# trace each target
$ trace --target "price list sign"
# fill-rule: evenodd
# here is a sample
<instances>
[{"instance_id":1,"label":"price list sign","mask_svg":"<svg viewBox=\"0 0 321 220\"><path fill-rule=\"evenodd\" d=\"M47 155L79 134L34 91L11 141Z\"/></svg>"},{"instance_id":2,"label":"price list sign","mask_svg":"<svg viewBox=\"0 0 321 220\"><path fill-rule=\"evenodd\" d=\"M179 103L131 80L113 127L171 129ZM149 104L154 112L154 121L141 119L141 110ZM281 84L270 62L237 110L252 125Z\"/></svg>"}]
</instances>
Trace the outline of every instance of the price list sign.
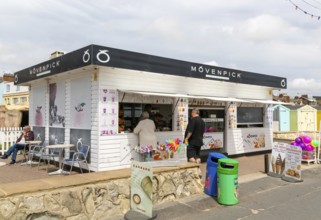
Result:
<instances>
[{"instance_id":1,"label":"price list sign","mask_svg":"<svg viewBox=\"0 0 321 220\"><path fill-rule=\"evenodd\" d=\"M282 179L291 182L302 182L301 169L302 151L301 147L295 146L287 145L287 148L285 160L285 169L283 174Z\"/></svg>"}]
</instances>

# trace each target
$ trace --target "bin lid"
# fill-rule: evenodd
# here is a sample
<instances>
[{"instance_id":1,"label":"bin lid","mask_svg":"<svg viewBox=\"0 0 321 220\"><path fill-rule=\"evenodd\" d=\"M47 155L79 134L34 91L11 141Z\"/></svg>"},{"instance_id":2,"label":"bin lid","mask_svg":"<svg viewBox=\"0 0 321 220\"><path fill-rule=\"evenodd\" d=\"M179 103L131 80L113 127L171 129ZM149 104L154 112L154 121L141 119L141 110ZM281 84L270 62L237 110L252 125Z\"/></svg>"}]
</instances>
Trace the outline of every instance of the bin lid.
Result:
<instances>
[{"instance_id":1,"label":"bin lid","mask_svg":"<svg viewBox=\"0 0 321 220\"><path fill-rule=\"evenodd\" d=\"M221 158L225 158L227 157L223 154L216 152L210 152L207 159L207 165L211 166L216 165L217 165L219 159Z\"/></svg>"},{"instance_id":2,"label":"bin lid","mask_svg":"<svg viewBox=\"0 0 321 220\"><path fill-rule=\"evenodd\" d=\"M208 156L209 157L225 158L227 157L224 155L224 154L216 152L210 152Z\"/></svg>"},{"instance_id":3,"label":"bin lid","mask_svg":"<svg viewBox=\"0 0 321 220\"><path fill-rule=\"evenodd\" d=\"M239 162L235 160L228 158L222 158L218 160L218 173L227 174L238 174L238 168Z\"/></svg>"}]
</instances>

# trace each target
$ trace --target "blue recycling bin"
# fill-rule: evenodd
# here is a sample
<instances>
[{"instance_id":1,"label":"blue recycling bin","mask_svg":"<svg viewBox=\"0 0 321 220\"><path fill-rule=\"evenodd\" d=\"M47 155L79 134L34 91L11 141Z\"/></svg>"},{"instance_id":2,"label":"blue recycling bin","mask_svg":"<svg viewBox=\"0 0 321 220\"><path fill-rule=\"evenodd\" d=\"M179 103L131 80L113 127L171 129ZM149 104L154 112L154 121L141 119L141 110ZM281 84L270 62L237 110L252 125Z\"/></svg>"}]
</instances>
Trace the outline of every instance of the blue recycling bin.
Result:
<instances>
[{"instance_id":1,"label":"blue recycling bin","mask_svg":"<svg viewBox=\"0 0 321 220\"><path fill-rule=\"evenodd\" d=\"M223 154L215 152L211 152L208 156L207 162L206 177L205 181L204 192L208 195L213 196L217 196L217 174L218 160L221 158L228 158Z\"/></svg>"}]
</instances>

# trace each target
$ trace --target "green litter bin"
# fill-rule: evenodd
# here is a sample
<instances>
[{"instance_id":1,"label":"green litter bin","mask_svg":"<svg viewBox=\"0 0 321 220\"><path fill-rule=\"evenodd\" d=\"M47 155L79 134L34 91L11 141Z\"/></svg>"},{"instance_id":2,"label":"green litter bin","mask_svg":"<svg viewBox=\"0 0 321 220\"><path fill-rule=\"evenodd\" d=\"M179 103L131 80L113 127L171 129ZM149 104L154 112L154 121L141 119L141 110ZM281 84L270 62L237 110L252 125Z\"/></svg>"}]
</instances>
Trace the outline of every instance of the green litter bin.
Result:
<instances>
[{"instance_id":1,"label":"green litter bin","mask_svg":"<svg viewBox=\"0 0 321 220\"><path fill-rule=\"evenodd\" d=\"M228 158L222 158L218 160L218 168L217 179L218 193L217 200L219 204L226 205L233 205L238 204L238 165L239 165L238 161Z\"/></svg>"}]
</instances>

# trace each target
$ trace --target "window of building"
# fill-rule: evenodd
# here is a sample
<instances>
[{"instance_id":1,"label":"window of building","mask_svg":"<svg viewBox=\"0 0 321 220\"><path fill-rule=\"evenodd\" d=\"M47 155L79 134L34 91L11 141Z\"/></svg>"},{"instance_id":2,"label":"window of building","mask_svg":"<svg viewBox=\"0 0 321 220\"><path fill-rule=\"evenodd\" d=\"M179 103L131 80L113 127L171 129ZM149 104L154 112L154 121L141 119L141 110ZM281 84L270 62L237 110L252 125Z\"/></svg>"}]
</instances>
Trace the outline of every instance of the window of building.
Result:
<instances>
[{"instance_id":1,"label":"window of building","mask_svg":"<svg viewBox=\"0 0 321 220\"><path fill-rule=\"evenodd\" d=\"M16 86L16 91L20 91L20 86Z\"/></svg>"},{"instance_id":2,"label":"window of building","mask_svg":"<svg viewBox=\"0 0 321 220\"><path fill-rule=\"evenodd\" d=\"M13 104L15 104L15 105L19 103L19 99L17 98L13 98Z\"/></svg>"},{"instance_id":3,"label":"window of building","mask_svg":"<svg viewBox=\"0 0 321 220\"><path fill-rule=\"evenodd\" d=\"M21 97L20 100L21 103L23 103L27 102L27 97Z\"/></svg>"},{"instance_id":4,"label":"window of building","mask_svg":"<svg viewBox=\"0 0 321 220\"><path fill-rule=\"evenodd\" d=\"M8 83L6 86L6 92L10 92L10 85Z\"/></svg>"}]
</instances>

